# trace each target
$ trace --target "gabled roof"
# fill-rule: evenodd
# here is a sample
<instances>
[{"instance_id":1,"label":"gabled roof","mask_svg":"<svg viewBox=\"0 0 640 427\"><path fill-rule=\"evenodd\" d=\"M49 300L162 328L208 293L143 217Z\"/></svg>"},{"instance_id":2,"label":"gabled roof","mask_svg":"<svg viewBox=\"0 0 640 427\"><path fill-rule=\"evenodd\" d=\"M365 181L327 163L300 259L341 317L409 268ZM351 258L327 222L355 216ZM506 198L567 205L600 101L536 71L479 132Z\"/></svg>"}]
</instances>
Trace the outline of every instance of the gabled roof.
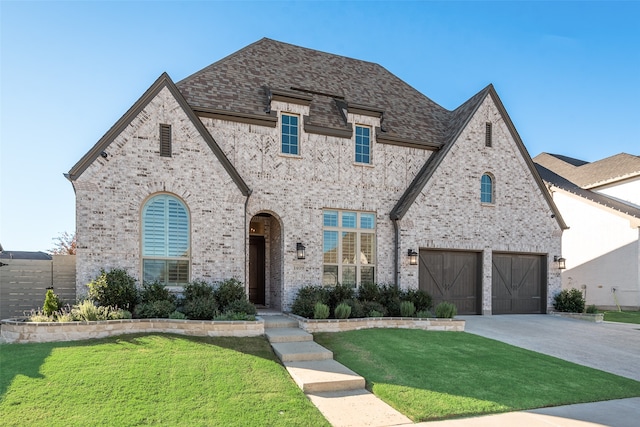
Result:
<instances>
[{"instance_id":1,"label":"gabled roof","mask_svg":"<svg viewBox=\"0 0 640 427\"><path fill-rule=\"evenodd\" d=\"M538 163L539 155L534 160L540 175L544 181L555 187L597 204L624 214L635 218L640 219L640 209L632 205L625 203L622 201L591 190L585 189Z\"/></svg>"},{"instance_id":2,"label":"gabled roof","mask_svg":"<svg viewBox=\"0 0 640 427\"><path fill-rule=\"evenodd\" d=\"M416 199L457 140L462 132L485 99L490 96L504 120L515 142L533 177L554 214L559 225L563 230L568 228L545 186L535 167L535 166L496 91L494 87L490 84L456 109L454 110L449 123L443 148L431 155L425 164L418 173L411 184L395 205L390 214L392 220L402 219Z\"/></svg>"},{"instance_id":3,"label":"gabled roof","mask_svg":"<svg viewBox=\"0 0 640 427\"><path fill-rule=\"evenodd\" d=\"M451 113L410 86L378 64L335 55L264 38L248 46L178 82L177 86L189 104L197 114L239 115L252 120L261 120L275 127L275 112L270 112L269 103L273 96L298 97L298 102L309 105L310 113L305 125L314 133L324 132L350 136L351 130L340 110L345 105L350 112L373 114L383 118L382 128L377 134L377 142L404 143L436 149L444 143Z\"/></svg>"},{"instance_id":4,"label":"gabled roof","mask_svg":"<svg viewBox=\"0 0 640 427\"><path fill-rule=\"evenodd\" d=\"M46 253L40 251L36 252L30 251L0 251L0 259L9 259L32 260L52 260L52 256Z\"/></svg>"},{"instance_id":5,"label":"gabled roof","mask_svg":"<svg viewBox=\"0 0 640 427\"><path fill-rule=\"evenodd\" d=\"M116 137L122 133L131 122L165 86L169 90L198 131L242 193L244 196L249 195L251 191L243 179L199 119L194 113L167 73L163 73L153 84L112 127L71 169L65 176L71 181L75 181L113 141Z\"/></svg>"},{"instance_id":6,"label":"gabled roof","mask_svg":"<svg viewBox=\"0 0 640 427\"><path fill-rule=\"evenodd\" d=\"M535 162L584 189L594 188L600 186L609 184L635 177L640 177L640 156L622 153L591 163L555 154L542 153L534 159Z\"/></svg>"}]
</instances>

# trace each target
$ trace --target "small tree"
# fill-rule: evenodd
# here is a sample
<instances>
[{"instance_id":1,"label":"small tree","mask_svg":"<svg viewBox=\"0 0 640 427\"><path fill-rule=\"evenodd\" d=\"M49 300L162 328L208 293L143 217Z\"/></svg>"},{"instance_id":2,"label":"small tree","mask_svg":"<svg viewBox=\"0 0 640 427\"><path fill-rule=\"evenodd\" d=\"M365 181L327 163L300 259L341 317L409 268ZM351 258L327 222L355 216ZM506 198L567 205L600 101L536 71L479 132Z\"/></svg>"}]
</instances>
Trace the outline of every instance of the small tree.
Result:
<instances>
[{"instance_id":1,"label":"small tree","mask_svg":"<svg viewBox=\"0 0 640 427\"><path fill-rule=\"evenodd\" d=\"M76 255L76 233L70 233L65 231L55 238L53 238L54 242L54 248L50 249L49 252L54 255Z\"/></svg>"},{"instance_id":2,"label":"small tree","mask_svg":"<svg viewBox=\"0 0 640 427\"><path fill-rule=\"evenodd\" d=\"M59 310L60 302L59 297L54 293L52 288L49 288L46 293L44 302L43 307L43 312L46 316L50 316Z\"/></svg>"}]
</instances>

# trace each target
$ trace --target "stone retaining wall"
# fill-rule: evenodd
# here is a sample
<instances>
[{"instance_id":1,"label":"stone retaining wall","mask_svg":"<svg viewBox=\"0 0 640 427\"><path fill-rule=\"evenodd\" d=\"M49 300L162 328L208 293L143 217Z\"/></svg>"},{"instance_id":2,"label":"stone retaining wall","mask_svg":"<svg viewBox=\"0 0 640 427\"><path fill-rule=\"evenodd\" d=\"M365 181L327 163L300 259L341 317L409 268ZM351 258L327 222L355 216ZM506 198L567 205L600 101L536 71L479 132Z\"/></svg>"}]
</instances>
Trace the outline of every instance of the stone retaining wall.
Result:
<instances>
[{"instance_id":1,"label":"stone retaining wall","mask_svg":"<svg viewBox=\"0 0 640 427\"><path fill-rule=\"evenodd\" d=\"M439 319L433 318L423 319L396 317L364 318L358 318L341 320L333 319L320 320L308 319L294 315L289 316L298 321L299 327L309 333L324 332L340 332L363 329L380 328L420 329L424 330L451 331L464 332L465 320L449 319Z\"/></svg>"},{"instance_id":2,"label":"stone retaining wall","mask_svg":"<svg viewBox=\"0 0 640 427\"><path fill-rule=\"evenodd\" d=\"M102 338L124 334L139 333L169 333L194 336L216 336L247 337L260 336L264 334L264 321L260 319L253 321L205 321L162 319L136 319L87 322L27 322L9 319L1 321L1 330L0 334L3 341L9 343L23 343L46 342L71 341Z\"/></svg>"}]
</instances>

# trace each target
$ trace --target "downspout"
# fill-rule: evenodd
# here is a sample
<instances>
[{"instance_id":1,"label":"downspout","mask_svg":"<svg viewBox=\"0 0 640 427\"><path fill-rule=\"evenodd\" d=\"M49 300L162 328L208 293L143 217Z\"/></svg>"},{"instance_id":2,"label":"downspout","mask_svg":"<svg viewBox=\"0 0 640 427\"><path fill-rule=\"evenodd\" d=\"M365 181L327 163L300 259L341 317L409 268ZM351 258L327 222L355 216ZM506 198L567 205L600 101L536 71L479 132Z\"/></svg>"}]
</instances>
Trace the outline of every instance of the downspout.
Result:
<instances>
[{"instance_id":1,"label":"downspout","mask_svg":"<svg viewBox=\"0 0 640 427\"><path fill-rule=\"evenodd\" d=\"M248 229L247 225L248 205L249 199L253 191L249 190L246 196L246 199L244 205L244 247L245 245L244 252L244 278L245 290L248 296L249 291L248 287L249 285L248 281L247 254L247 245Z\"/></svg>"},{"instance_id":2,"label":"downspout","mask_svg":"<svg viewBox=\"0 0 640 427\"><path fill-rule=\"evenodd\" d=\"M394 262L395 280L394 278L396 288L399 288L399 252L400 248L399 247L400 237L398 224L396 219L392 219L393 224L394 228L394 248L395 246L394 255Z\"/></svg>"}]
</instances>

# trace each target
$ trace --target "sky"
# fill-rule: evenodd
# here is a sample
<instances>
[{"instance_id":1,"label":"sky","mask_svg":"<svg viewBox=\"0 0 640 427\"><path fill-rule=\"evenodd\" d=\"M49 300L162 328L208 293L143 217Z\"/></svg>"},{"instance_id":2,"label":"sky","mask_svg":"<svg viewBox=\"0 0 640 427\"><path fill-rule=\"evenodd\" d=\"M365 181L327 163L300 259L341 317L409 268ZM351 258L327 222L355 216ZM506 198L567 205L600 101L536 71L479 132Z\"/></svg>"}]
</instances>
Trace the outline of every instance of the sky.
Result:
<instances>
[{"instance_id":1,"label":"sky","mask_svg":"<svg viewBox=\"0 0 640 427\"><path fill-rule=\"evenodd\" d=\"M47 251L53 248L56 236L75 230L75 197L72 185L63 175L94 145L164 71L176 82L263 37L379 64L439 104L451 111L492 82L531 157L545 151L593 162L622 152L640 154L640 1L374 1L316 1L294 2L256 1L108 1L0 1L0 243L5 250Z\"/></svg>"}]
</instances>

